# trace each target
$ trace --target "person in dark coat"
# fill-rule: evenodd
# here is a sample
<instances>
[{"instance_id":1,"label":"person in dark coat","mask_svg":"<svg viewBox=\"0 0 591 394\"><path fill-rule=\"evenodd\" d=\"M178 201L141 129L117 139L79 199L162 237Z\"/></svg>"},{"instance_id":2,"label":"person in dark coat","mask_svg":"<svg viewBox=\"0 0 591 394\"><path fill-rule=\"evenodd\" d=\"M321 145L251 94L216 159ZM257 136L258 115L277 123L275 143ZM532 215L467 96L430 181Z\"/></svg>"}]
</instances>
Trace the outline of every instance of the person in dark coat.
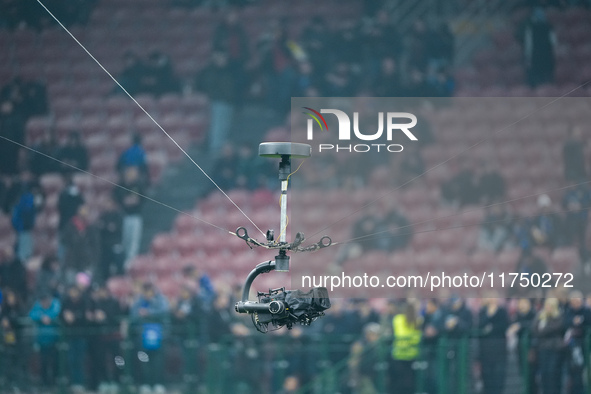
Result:
<instances>
[{"instance_id":1,"label":"person in dark coat","mask_svg":"<svg viewBox=\"0 0 591 394\"><path fill-rule=\"evenodd\" d=\"M209 147L211 153L218 156L229 137L237 98L237 80L229 63L228 54L224 52L214 52L211 56L210 64L202 71L197 76L195 80L195 86L197 90L206 94L210 100L210 116Z\"/></svg>"},{"instance_id":2,"label":"person in dark coat","mask_svg":"<svg viewBox=\"0 0 591 394\"><path fill-rule=\"evenodd\" d=\"M113 362L114 358L119 354L119 343L121 339L120 330L120 323L123 312L122 308L118 300L113 297L106 286L98 286L93 288L90 296L92 323L93 330L96 334L93 339L89 344L89 351L91 363L90 374L90 388L95 389L104 383L115 383L118 379L118 371Z\"/></svg>"},{"instance_id":3,"label":"person in dark coat","mask_svg":"<svg viewBox=\"0 0 591 394\"><path fill-rule=\"evenodd\" d=\"M132 166L125 168L121 184L126 189L120 188L114 188L113 198L120 208L123 214L122 243L125 261L126 266L138 255L143 231L143 223L142 208L146 200L139 195L145 195L147 186L145 181L142 177L139 167Z\"/></svg>"},{"instance_id":4,"label":"person in dark coat","mask_svg":"<svg viewBox=\"0 0 591 394\"><path fill-rule=\"evenodd\" d=\"M529 21L526 24L524 31L523 42L527 77L529 85L534 88L541 85L553 82L555 77L555 48L557 44L556 36L551 25L547 20L544 10L540 7L536 7L533 11Z\"/></svg>"},{"instance_id":5,"label":"person in dark coat","mask_svg":"<svg viewBox=\"0 0 591 394\"><path fill-rule=\"evenodd\" d=\"M73 283L73 277L77 272L86 271L95 271L100 260L100 237L97 228L89 222L89 214L87 206L83 205L78 209L78 213L73 217L63 230L63 242L66 250L64 264L67 283Z\"/></svg>"},{"instance_id":6,"label":"person in dark coat","mask_svg":"<svg viewBox=\"0 0 591 394\"><path fill-rule=\"evenodd\" d=\"M538 371L541 377L541 385L545 394L560 394L561 390L562 363L564 350L564 335L565 331L564 322L564 317L559 308L558 300L555 298L547 298L544 303L543 309L540 311L533 322L532 333L533 344L536 350L536 359L538 363Z\"/></svg>"},{"instance_id":7,"label":"person in dark coat","mask_svg":"<svg viewBox=\"0 0 591 394\"><path fill-rule=\"evenodd\" d=\"M380 365L384 358L379 343L381 335L381 328L379 323L369 322L363 328L363 338L352 345L349 360L349 371L353 380L351 383L359 393L378 393L380 374Z\"/></svg>"},{"instance_id":8,"label":"person in dark coat","mask_svg":"<svg viewBox=\"0 0 591 394\"><path fill-rule=\"evenodd\" d=\"M60 315L60 319L62 323L66 340L68 344L68 365L70 383L72 387L83 387L86 383L86 358L88 346L88 340L92 338L88 336L88 330L91 324L92 318L92 314L90 301L77 286L71 286L63 300Z\"/></svg>"},{"instance_id":9,"label":"person in dark coat","mask_svg":"<svg viewBox=\"0 0 591 394\"><path fill-rule=\"evenodd\" d=\"M24 314L24 306L23 301L11 288L5 287L2 293L2 301L0 305L0 331L2 334L3 354L0 358L0 375L6 382L10 382L11 389L17 392L21 390L17 388L26 381L25 371L25 353L23 347L23 337L22 333L23 329L22 318Z\"/></svg>"},{"instance_id":10,"label":"person in dark coat","mask_svg":"<svg viewBox=\"0 0 591 394\"><path fill-rule=\"evenodd\" d=\"M25 124L26 120L24 116L16 109L16 105L14 101L7 99L5 100L0 100L0 136L4 137L10 140L0 139L0 175L16 175L19 171L19 157L21 149L15 142L19 144L24 144L25 140Z\"/></svg>"},{"instance_id":11,"label":"person in dark coat","mask_svg":"<svg viewBox=\"0 0 591 394\"><path fill-rule=\"evenodd\" d=\"M437 372L439 367L437 364L439 350L441 352L440 342L444 329L445 317L445 313L438 299L428 299L425 306L423 326L422 327L422 348L424 360L427 362L426 381L425 386L427 393L435 393L437 385Z\"/></svg>"},{"instance_id":12,"label":"person in dark coat","mask_svg":"<svg viewBox=\"0 0 591 394\"><path fill-rule=\"evenodd\" d=\"M88 170L89 160L88 152L83 142L79 132L71 131L64 146L61 147L57 153L57 159L67 164L61 164L60 169L61 173L71 173L75 171L74 167L81 170Z\"/></svg>"},{"instance_id":13,"label":"person in dark coat","mask_svg":"<svg viewBox=\"0 0 591 394\"><path fill-rule=\"evenodd\" d=\"M232 73L235 83L235 98L237 103L240 103L246 88L247 82L248 81L245 66L248 62L249 58L249 48L248 35L245 30L240 21L239 14L236 9L231 9L226 14L224 19L216 28L214 32L212 49L216 52L227 53L228 61L228 66Z\"/></svg>"},{"instance_id":14,"label":"person in dark coat","mask_svg":"<svg viewBox=\"0 0 591 394\"><path fill-rule=\"evenodd\" d=\"M530 350L531 338L531 333L533 322L536 316L536 312L532 305L532 302L527 298L522 298L518 300L517 311L508 330L508 334L517 336L517 351L519 363L519 368L524 380L527 384L527 390L526 394L535 394L538 392L537 387L536 373L537 367L534 357Z\"/></svg>"},{"instance_id":15,"label":"person in dark coat","mask_svg":"<svg viewBox=\"0 0 591 394\"><path fill-rule=\"evenodd\" d=\"M570 392L572 394L584 394L585 392L583 377L587 361L584 356L585 337L591 327L591 311L583 304L583 294L579 291L574 291L569 294L569 303L565 314L564 323L567 333L566 337L567 339L567 353L565 357L568 373Z\"/></svg>"},{"instance_id":16,"label":"person in dark coat","mask_svg":"<svg viewBox=\"0 0 591 394\"><path fill-rule=\"evenodd\" d=\"M43 154L41 154L34 152L29 152L28 162L30 171L37 177L50 173L58 172L61 164L56 161L51 159L58 156L59 146L55 137L52 132L47 131L43 136L41 140L33 146L34 150Z\"/></svg>"},{"instance_id":17,"label":"person in dark coat","mask_svg":"<svg viewBox=\"0 0 591 394\"><path fill-rule=\"evenodd\" d=\"M484 394L499 394L504 392L507 363L507 350L505 333L509 325L509 318L506 309L499 304L499 299L491 295L490 297L483 300L483 305L480 310L478 319L479 339L479 353L478 357L481 365L481 374Z\"/></svg>"},{"instance_id":18,"label":"person in dark coat","mask_svg":"<svg viewBox=\"0 0 591 394\"><path fill-rule=\"evenodd\" d=\"M585 142L582 137L582 130L577 126L569 128L569 134L563 146L562 153L564 174L565 180L578 182L587 178L585 155Z\"/></svg>"},{"instance_id":19,"label":"person in dark coat","mask_svg":"<svg viewBox=\"0 0 591 394\"><path fill-rule=\"evenodd\" d=\"M562 200L562 207L565 211L564 216L563 223L565 243L568 245L572 245L578 248L581 261L586 262L589 257L586 240L589 212L591 205L591 187L587 184L582 184L572 188L566 192Z\"/></svg>"},{"instance_id":20,"label":"person in dark coat","mask_svg":"<svg viewBox=\"0 0 591 394\"><path fill-rule=\"evenodd\" d=\"M105 281L113 275L122 275L124 271L123 263L125 258L123 248L122 230L123 226L123 215L112 199L108 199L103 206L103 210L97 222L97 227L100 233L101 255L100 267L98 273L101 281Z\"/></svg>"},{"instance_id":21,"label":"person in dark coat","mask_svg":"<svg viewBox=\"0 0 591 394\"><path fill-rule=\"evenodd\" d=\"M471 311L465 304L464 300L457 296L452 296L444 310L444 315L442 335L445 339L447 360L449 392L458 392L458 387L466 377L460 375L460 365L462 357L461 352L468 352L468 338L473 326L473 316Z\"/></svg>"},{"instance_id":22,"label":"person in dark coat","mask_svg":"<svg viewBox=\"0 0 591 394\"><path fill-rule=\"evenodd\" d=\"M62 278L59 259L55 256L49 255L44 257L37 275L35 286L35 295L39 296L42 294L50 294L59 298L59 294L64 290L61 283Z\"/></svg>"},{"instance_id":23,"label":"person in dark coat","mask_svg":"<svg viewBox=\"0 0 591 394\"><path fill-rule=\"evenodd\" d=\"M23 264L15 254L12 248L7 247L2 251L2 255L0 258L0 288L9 287L16 293L18 299L26 303L28 296L27 273Z\"/></svg>"}]
</instances>

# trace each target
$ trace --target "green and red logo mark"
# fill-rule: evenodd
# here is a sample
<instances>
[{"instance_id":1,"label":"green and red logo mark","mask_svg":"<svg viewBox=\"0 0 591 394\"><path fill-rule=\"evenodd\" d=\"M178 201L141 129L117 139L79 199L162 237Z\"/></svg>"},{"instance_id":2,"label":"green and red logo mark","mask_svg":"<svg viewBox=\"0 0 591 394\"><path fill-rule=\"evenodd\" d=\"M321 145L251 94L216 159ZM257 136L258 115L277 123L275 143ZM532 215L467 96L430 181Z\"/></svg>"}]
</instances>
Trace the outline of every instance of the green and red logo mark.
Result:
<instances>
[{"instance_id":1,"label":"green and red logo mark","mask_svg":"<svg viewBox=\"0 0 591 394\"><path fill-rule=\"evenodd\" d=\"M311 108L307 107L301 107L303 108L313 112L314 113L307 112L303 112L303 113L308 115L313 118L320 127L323 131L325 126L326 127L326 131L328 131L328 127L326 121L322 115L317 111ZM322 122L321 124L320 120L321 118ZM324 127L323 126L324 123Z\"/></svg>"}]
</instances>

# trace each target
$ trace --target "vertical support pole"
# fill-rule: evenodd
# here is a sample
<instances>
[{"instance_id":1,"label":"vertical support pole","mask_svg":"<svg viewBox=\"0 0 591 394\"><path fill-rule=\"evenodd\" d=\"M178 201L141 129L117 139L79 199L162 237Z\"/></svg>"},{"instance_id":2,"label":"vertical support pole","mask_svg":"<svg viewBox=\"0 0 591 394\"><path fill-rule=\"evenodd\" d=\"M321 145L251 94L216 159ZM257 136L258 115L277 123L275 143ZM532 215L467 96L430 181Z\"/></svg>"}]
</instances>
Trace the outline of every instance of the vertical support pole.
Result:
<instances>
[{"instance_id":1,"label":"vertical support pole","mask_svg":"<svg viewBox=\"0 0 591 394\"><path fill-rule=\"evenodd\" d=\"M280 211L280 237L279 242L284 243L286 242L287 222L287 194L288 180L282 180L281 183Z\"/></svg>"}]
</instances>

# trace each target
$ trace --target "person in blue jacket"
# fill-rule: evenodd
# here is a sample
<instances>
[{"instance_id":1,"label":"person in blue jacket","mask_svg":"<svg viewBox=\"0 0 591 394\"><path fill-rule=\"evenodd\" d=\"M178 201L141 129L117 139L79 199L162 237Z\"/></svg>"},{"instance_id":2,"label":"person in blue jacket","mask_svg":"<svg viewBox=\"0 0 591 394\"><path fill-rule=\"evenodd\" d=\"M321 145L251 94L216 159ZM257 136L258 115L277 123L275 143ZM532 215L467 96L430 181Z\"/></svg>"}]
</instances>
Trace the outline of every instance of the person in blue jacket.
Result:
<instances>
[{"instance_id":1,"label":"person in blue jacket","mask_svg":"<svg viewBox=\"0 0 591 394\"><path fill-rule=\"evenodd\" d=\"M37 332L36 342L39 347L41 367L40 365L42 383L46 386L52 386L55 382L58 372L58 357L57 344L60 335L59 320L61 309L60 301L49 293L45 293L35 302L29 314L29 316L35 324Z\"/></svg>"}]
</instances>

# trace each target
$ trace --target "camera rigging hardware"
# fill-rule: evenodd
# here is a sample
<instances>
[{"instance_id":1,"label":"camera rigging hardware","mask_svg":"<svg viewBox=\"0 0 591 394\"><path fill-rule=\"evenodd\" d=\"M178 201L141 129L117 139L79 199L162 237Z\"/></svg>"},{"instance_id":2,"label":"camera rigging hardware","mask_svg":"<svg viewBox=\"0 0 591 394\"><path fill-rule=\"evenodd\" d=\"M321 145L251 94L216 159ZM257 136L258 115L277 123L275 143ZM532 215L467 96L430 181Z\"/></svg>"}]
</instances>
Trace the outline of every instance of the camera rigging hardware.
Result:
<instances>
[{"instance_id":1,"label":"camera rigging hardware","mask_svg":"<svg viewBox=\"0 0 591 394\"><path fill-rule=\"evenodd\" d=\"M301 246L305 238L303 233L298 232L293 242L288 244L286 232L288 220L287 215L287 193L289 177L293 174L291 170L291 158L305 159L311 156L311 146L306 144L282 142L267 142L259 145L259 156L270 158L280 158L279 171L279 179L281 183L280 212L280 232L278 241L274 240L274 230L268 230L266 236L266 242L261 242L251 238L244 227L239 227L236 231L236 235L245 241L249 247L259 246L271 249L277 249L279 253L274 260L260 263L249 273L243 288L242 299L234 305L236 312L251 314L253 323L258 331L265 333L269 331L269 323L275 330L285 326L290 330L296 322L305 325L309 325L316 319L324 315L324 310L331 308L326 288L315 288L306 293L299 290L288 290L284 288L269 289L268 293L257 292L257 301L249 301L250 288L254 280L258 275L272 271L289 272L289 257L286 252L301 252L314 251L331 246L332 240L327 236L322 237L319 242L306 247Z\"/></svg>"}]
</instances>

